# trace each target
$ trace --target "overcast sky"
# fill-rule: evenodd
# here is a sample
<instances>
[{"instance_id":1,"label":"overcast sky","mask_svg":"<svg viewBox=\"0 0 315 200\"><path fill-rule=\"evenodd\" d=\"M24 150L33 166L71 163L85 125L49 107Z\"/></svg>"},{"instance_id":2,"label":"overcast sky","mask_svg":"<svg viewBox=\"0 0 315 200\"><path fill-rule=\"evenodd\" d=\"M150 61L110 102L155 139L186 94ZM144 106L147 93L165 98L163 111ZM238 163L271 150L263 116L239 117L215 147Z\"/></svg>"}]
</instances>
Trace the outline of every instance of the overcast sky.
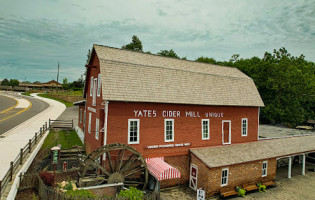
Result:
<instances>
[{"instance_id":1,"label":"overcast sky","mask_svg":"<svg viewBox=\"0 0 315 200\"><path fill-rule=\"evenodd\" d=\"M155 53L162 49L172 49L180 56L193 60L200 56L212 57L220 61L229 60L232 54L239 54L243 58L248 58L254 56L262 57L265 51L271 52L284 46L292 54L296 56L304 54L307 60L315 61L315 1L283 0L234 0L215 1L203 0L158 0L154 1L144 0L115 1L95 0L1 0L0 5L0 79L7 78L16 78L20 80L37 81L48 81L56 78L58 60L61 64L60 80L66 77L70 80L76 80L84 71L87 51L91 48L93 43L116 47L120 47L125 44L130 43L132 35L137 35L143 43L144 51Z\"/></svg>"}]
</instances>

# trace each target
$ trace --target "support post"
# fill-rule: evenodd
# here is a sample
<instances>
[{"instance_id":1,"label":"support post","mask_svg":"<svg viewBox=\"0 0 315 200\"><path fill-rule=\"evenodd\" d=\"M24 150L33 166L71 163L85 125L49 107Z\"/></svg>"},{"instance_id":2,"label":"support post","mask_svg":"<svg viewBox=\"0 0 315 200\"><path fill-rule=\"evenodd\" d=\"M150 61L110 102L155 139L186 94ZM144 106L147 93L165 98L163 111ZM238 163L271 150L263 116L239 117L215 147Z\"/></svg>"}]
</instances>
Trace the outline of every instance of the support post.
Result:
<instances>
[{"instance_id":1,"label":"support post","mask_svg":"<svg viewBox=\"0 0 315 200\"><path fill-rule=\"evenodd\" d=\"M37 142L37 132L35 132L35 145Z\"/></svg>"},{"instance_id":2,"label":"support post","mask_svg":"<svg viewBox=\"0 0 315 200\"><path fill-rule=\"evenodd\" d=\"M29 153L31 153L32 143L31 144L31 139L29 139Z\"/></svg>"},{"instance_id":3,"label":"support post","mask_svg":"<svg viewBox=\"0 0 315 200\"><path fill-rule=\"evenodd\" d=\"M288 170L288 178L291 179L291 175L292 165L292 158L290 155L289 159Z\"/></svg>"},{"instance_id":4,"label":"support post","mask_svg":"<svg viewBox=\"0 0 315 200\"><path fill-rule=\"evenodd\" d=\"M45 132L47 129L47 122L45 122Z\"/></svg>"},{"instance_id":5,"label":"support post","mask_svg":"<svg viewBox=\"0 0 315 200\"><path fill-rule=\"evenodd\" d=\"M305 175L305 164L306 158L306 154L301 155L303 156L302 165L302 175Z\"/></svg>"},{"instance_id":6,"label":"support post","mask_svg":"<svg viewBox=\"0 0 315 200\"><path fill-rule=\"evenodd\" d=\"M12 181L13 177L13 162L10 162L10 183Z\"/></svg>"},{"instance_id":7,"label":"support post","mask_svg":"<svg viewBox=\"0 0 315 200\"><path fill-rule=\"evenodd\" d=\"M23 163L23 148L21 148L20 151L20 165L24 164Z\"/></svg>"},{"instance_id":8,"label":"support post","mask_svg":"<svg viewBox=\"0 0 315 200\"><path fill-rule=\"evenodd\" d=\"M45 129L45 125L43 125L42 127L43 133Z\"/></svg>"}]
</instances>

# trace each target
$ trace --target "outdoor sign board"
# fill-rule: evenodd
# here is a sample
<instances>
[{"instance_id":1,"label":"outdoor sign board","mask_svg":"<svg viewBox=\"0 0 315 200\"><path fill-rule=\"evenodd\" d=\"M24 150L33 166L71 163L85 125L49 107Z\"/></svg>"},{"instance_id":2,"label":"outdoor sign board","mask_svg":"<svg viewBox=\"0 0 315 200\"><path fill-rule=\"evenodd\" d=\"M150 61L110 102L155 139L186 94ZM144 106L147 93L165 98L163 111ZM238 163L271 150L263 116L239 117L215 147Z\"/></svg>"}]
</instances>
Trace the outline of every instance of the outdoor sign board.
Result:
<instances>
[{"instance_id":1,"label":"outdoor sign board","mask_svg":"<svg viewBox=\"0 0 315 200\"><path fill-rule=\"evenodd\" d=\"M58 164L60 156L60 147L55 147L51 148L52 155L51 156L51 164Z\"/></svg>"},{"instance_id":2,"label":"outdoor sign board","mask_svg":"<svg viewBox=\"0 0 315 200\"><path fill-rule=\"evenodd\" d=\"M205 190L199 189L197 189L197 200L205 200Z\"/></svg>"}]
</instances>

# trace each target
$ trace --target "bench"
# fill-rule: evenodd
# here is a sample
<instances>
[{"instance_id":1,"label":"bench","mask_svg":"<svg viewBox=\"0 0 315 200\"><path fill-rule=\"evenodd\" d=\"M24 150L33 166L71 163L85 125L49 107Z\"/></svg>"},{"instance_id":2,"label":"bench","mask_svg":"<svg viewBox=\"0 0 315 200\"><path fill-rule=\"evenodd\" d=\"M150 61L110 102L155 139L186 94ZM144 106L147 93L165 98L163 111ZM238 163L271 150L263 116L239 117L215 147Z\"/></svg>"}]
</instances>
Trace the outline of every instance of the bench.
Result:
<instances>
[{"instance_id":1,"label":"bench","mask_svg":"<svg viewBox=\"0 0 315 200\"><path fill-rule=\"evenodd\" d=\"M271 180L268 181L264 181L261 183L267 187L270 186L275 186L276 184L277 183Z\"/></svg>"},{"instance_id":2,"label":"bench","mask_svg":"<svg viewBox=\"0 0 315 200\"><path fill-rule=\"evenodd\" d=\"M226 197L231 196L238 194L238 193L234 188L230 187L225 187L221 189L220 190L220 194L222 197Z\"/></svg>"},{"instance_id":3,"label":"bench","mask_svg":"<svg viewBox=\"0 0 315 200\"><path fill-rule=\"evenodd\" d=\"M248 184L243 184L243 189L247 191L257 190L258 189L258 185L257 187L256 183L253 182Z\"/></svg>"}]
</instances>

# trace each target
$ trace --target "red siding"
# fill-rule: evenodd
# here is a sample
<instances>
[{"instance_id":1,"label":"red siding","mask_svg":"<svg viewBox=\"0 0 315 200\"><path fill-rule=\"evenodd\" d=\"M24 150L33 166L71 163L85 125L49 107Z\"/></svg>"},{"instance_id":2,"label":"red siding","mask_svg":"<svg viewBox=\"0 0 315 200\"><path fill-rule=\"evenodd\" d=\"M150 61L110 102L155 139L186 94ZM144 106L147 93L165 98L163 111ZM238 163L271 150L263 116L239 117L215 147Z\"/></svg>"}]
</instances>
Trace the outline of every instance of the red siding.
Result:
<instances>
[{"instance_id":1,"label":"red siding","mask_svg":"<svg viewBox=\"0 0 315 200\"><path fill-rule=\"evenodd\" d=\"M198 147L222 145L222 120L231 120L231 143L253 142L257 140L258 120L258 107L234 107L212 106L186 105L167 104L147 103L109 102L107 143L128 143L128 119L140 119L140 144L132 144L132 146L142 153L144 157L169 156L188 154L188 149ZM169 118L174 119L174 142L164 142L164 120ZM210 119L210 140L202 140L201 127L201 119ZM141 117L135 116L134 110L156 110L156 117ZM151 149L147 149L147 146L153 145L176 144L180 144L183 143L190 143L190 146L184 147L174 147ZM242 118L248 118L248 136L244 137L241 136L241 122ZM180 111L180 117L162 117L162 111ZM205 117L205 112L212 112L223 113L223 117ZM186 117L186 111L192 111L199 112L200 117Z\"/></svg>"}]
</instances>

